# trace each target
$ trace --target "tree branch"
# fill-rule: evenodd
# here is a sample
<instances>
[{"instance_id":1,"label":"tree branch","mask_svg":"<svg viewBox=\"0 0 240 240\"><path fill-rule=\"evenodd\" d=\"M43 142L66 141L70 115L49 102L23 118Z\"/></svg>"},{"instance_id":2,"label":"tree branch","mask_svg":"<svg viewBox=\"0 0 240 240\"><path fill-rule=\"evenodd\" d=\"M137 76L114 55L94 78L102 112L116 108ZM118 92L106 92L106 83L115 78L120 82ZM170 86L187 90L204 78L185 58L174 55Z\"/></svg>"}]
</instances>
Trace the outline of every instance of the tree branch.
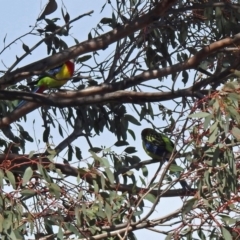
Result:
<instances>
[{"instance_id":1,"label":"tree branch","mask_svg":"<svg viewBox=\"0 0 240 240\"><path fill-rule=\"evenodd\" d=\"M30 158L28 155L8 154L0 154L0 163L3 169L18 173L23 174L26 168L30 167L34 170L38 169L37 165L41 162L42 166L49 170L49 164L54 164L46 156L37 154ZM93 185L93 180L101 182L99 178L103 175L95 169L79 169L66 164L54 163L55 167L61 170L62 173L69 176L78 177L85 181L91 185ZM120 184L110 184L106 178L105 180L106 184L105 189L124 192L135 193L143 193L148 191L149 189L126 185ZM162 197L190 196L193 196L197 190L192 188L192 192L186 191L182 189L176 189L174 190L170 190L163 194L162 193ZM160 191L156 190L152 190L148 192L155 196L157 196L166 190Z\"/></svg>"},{"instance_id":2,"label":"tree branch","mask_svg":"<svg viewBox=\"0 0 240 240\"><path fill-rule=\"evenodd\" d=\"M0 91L0 99L6 99L10 100L18 98L17 94L22 95L21 99L28 100L26 101L32 100L37 102L30 102L25 105L21 108L15 110L0 120L0 129L4 126L8 125L40 106L40 99L42 104L54 106L59 107L70 107L68 106L76 107L89 105L96 104L103 104L111 102L117 102L128 103L141 104L145 102L154 102L165 101L170 100L176 98L190 96L198 96L199 92L202 94L208 94L209 91L205 90L199 91L193 91L189 88L185 89L168 92L146 93L142 92L122 91L112 92L104 94L94 94L96 90L100 90L97 86L92 88L92 95L82 93L82 91L70 91L53 93L49 95L43 95L40 97L40 94L28 93L27 97L23 96L25 94L18 91ZM105 89L105 86L102 87L102 93ZM35 95L39 95L36 99L33 98ZM90 94L90 91L86 92ZM28 96L33 96L32 98Z\"/></svg>"}]
</instances>

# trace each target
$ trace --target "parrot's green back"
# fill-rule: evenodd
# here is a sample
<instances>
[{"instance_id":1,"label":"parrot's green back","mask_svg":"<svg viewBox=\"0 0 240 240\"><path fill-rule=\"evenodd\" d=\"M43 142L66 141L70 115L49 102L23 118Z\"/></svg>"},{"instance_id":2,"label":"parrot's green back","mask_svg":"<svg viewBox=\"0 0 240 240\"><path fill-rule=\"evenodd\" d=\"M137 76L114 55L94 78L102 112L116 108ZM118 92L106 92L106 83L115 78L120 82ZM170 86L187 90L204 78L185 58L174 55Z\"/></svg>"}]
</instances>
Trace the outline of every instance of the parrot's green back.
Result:
<instances>
[{"instance_id":1,"label":"parrot's green back","mask_svg":"<svg viewBox=\"0 0 240 240\"><path fill-rule=\"evenodd\" d=\"M162 160L163 156L165 158L169 158L172 153L174 149L174 145L172 141L166 136L163 134L159 133L156 131L152 129L147 128L142 131L142 141L143 147L145 151L151 158L155 159Z\"/></svg>"},{"instance_id":2,"label":"parrot's green back","mask_svg":"<svg viewBox=\"0 0 240 240\"><path fill-rule=\"evenodd\" d=\"M59 71L52 77L47 75L43 76L40 77L36 85L40 87L51 88L59 88L65 84L73 74L74 66L72 66L72 63L66 62L66 63L59 67Z\"/></svg>"}]
</instances>

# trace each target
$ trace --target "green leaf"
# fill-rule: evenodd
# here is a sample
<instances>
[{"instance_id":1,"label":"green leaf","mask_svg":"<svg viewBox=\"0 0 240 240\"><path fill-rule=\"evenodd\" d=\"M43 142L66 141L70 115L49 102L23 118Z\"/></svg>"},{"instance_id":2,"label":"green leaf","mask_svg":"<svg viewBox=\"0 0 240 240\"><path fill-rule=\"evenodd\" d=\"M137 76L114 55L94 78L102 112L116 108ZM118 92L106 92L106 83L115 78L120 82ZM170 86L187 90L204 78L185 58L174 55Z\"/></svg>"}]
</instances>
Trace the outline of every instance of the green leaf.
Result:
<instances>
[{"instance_id":1,"label":"green leaf","mask_svg":"<svg viewBox=\"0 0 240 240\"><path fill-rule=\"evenodd\" d=\"M212 116L213 115L209 114L210 115L205 117L204 126L204 130L205 130L209 127L212 117Z\"/></svg>"},{"instance_id":2,"label":"green leaf","mask_svg":"<svg viewBox=\"0 0 240 240\"><path fill-rule=\"evenodd\" d=\"M30 53L30 50L28 46L23 43L22 46L22 47L26 53Z\"/></svg>"},{"instance_id":3,"label":"green leaf","mask_svg":"<svg viewBox=\"0 0 240 240\"><path fill-rule=\"evenodd\" d=\"M183 168L175 164L171 164L169 168L170 171L173 172L180 172L184 170Z\"/></svg>"},{"instance_id":4,"label":"green leaf","mask_svg":"<svg viewBox=\"0 0 240 240\"><path fill-rule=\"evenodd\" d=\"M98 194L99 190L99 187L96 181L97 180L93 180L94 192L96 194Z\"/></svg>"},{"instance_id":5,"label":"green leaf","mask_svg":"<svg viewBox=\"0 0 240 240\"><path fill-rule=\"evenodd\" d=\"M146 187L146 183L144 179L144 177L143 179L140 175L139 177L141 181L143 186Z\"/></svg>"},{"instance_id":6,"label":"green leaf","mask_svg":"<svg viewBox=\"0 0 240 240\"><path fill-rule=\"evenodd\" d=\"M112 221L112 208L106 201L105 204L105 212L109 223L113 222Z\"/></svg>"},{"instance_id":7,"label":"green leaf","mask_svg":"<svg viewBox=\"0 0 240 240\"><path fill-rule=\"evenodd\" d=\"M95 160L98 162L101 162L102 158L97 155L96 153L92 152L89 150L89 151L94 159Z\"/></svg>"},{"instance_id":8,"label":"green leaf","mask_svg":"<svg viewBox=\"0 0 240 240\"><path fill-rule=\"evenodd\" d=\"M75 146L75 148L76 156L78 160L82 160L82 158L81 151L79 147Z\"/></svg>"},{"instance_id":9,"label":"green leaf","mask_svg":"<svg viewBox=\"0 0 240 240\"><path fill-rule=\"evenodd\" d=\"M4 219L1 213L0 215L0 231L2 234L3 228L3 223Z\"/></svg>"},{"instance_id":10,"label":"green leaf","mask_svg":"<svg viewBox=\"0 0 240 240\"><path fill-rule=\"evenodd\" d=\"M31 137L27 131L21 131L21 136L26 140L30 142L33 142L34 141L32 137Z\"/></svg>"},{"instance_id":11,"label":"green leaf","mask_svg":"<svg viewBox=\"0 0 240 240\"><path fill-rule=\"evenodd\" d=\"M130 0L130 6L132 7L136 5L137 4L137 0Z\"/></svg>"},{"instance_id":12,"label":"green leaf","mask_svg":"<svg viewBox=\"0 0 240 240\"><path fill-rule=\"evenodd\" d=\"M100 22L100 23L105 24L111 25L112 23L112 19L110 18L102 18Z\"/></svg>"},{"instance_id":13,"label":"green leaf","mask_svg":"<svg viewBox=\"0 0 240 240\"><path fill-rule=\"evenodd\" d=\"M130 129L127 130L134 140L136 140L136 137L134 131Z\"/></svg>"},{"instance_id":14,"label":"green leaf","mask_svg":"<svg viewBox=\"0 0 240 240\"><path fill-rule=\"evenodd\" d=\"M53 234L53 228L54 222L49 219L45 218L44 219L45 230L46 230L48 234Z\"/></svg>"},{"instance_id":15,"label":"green leaf","mask_svg":"<svg viewBox=\"0 0 240 240\"><path fill-rule=\"evenodd\" d=\"M92 39L92 35L90 31L88 35L88 40L91 40Z\"/></svg>"},{"instance_id":16,"label":"green leaf","mask_svg":"<svg viewBox=\"0 0 240 240\"><path fill-rule=\"evenodd\" d=\"M34 190L30 189L24 189L22 190L21 191L21 195L24 196L30 197L36 195L36 192Z\"/></svg>"},{"instance_id":17,"label":"green leaf","mask_svg":"<svg viewBox=\"0 0 240 240\"><path fill-rule=\"evenodd\" d=\"M236 127L233 127L232 131L231 132L234 137L239 141L240 139L240 129Z\"/></svg>"},{"instance_id":18,"label":"green leaf","mask_svg":"<svg viewBox=\"0 0 240 240\"><path fill-rule=\"evenodd\" d=\"M49 175L46 169L44 168L43 167L41 164L37 164L38 168L38 170L43 177L48 183L52 183L53 182L51 177Z\"/></svg>"},{"instance_id":19,"label":"green leaf","mask_svg":"<svg viewBox=\"0 0 240 240\"><path fill-rule=\"evenodd\" d=\"M12 227L10 227L12 228L7 231L6 232L9 237L9 239L14 240L18 240L16 237L16 236Z\"/></svg>"},{"instance_id":20,"label":"green leaf","mask_svg":"<svg viewBox=\"0 0 240 240\"><path fill-rule=\"evenodd\" d=\"M219 215L223 221L224 221L226 225L231 225L236 223L237 221L237 220L227 215L219 214Z\"/></svg>"},{"instance_id":21,"label":"green leaf","mask_svg":"<svg viewBox=\"0 0 240 240\"><path fill-rule=\"evenodd\" d=\"M151 116L152 120L154 120L154 113L152 107L152 105L149 101L147 104L147 110L149 115Z\"/></svg>"},{"instance_id":22,"label":"green leaf","mask_svg":"<svg viewBox=\"0 0 240 240\"><path fill-rule=\"evenodd\" d=\"M63 223L64 227L77 236L81 235L80 234L78 229L73 225L67 222L65 222Z\"/></svg>"},{"instance_id":23,"label":"green leaf","mask_svg":"<svg viewBox=\"0 0 240 240\"><path fill-rule=\"evenodd\" d=\"M110 167L110 166L109 162L107 158L101 158L100 161L102 167Z\"/></svg>"},{"instance_id":24,"label":"green leaf","mask_svg":"<svg viewBox=\"0 0 240 240\"><path fill-rule=\"evenodd\" d=\"M114 145L118 147L123 146L129 145L130 144L126 141L117 141Z\"/></svg>"},{"instance_id":25,"label":"green leaf","mask_svg":"<svg viewBox=\"0 0 240 240\"><path fill-rule=\"evenodd\" d=\"M198 202L198 199L194 198L191 198L193 199L188 200L185 205L184 205L182 210L182 214L184 217L185 220L185 214L189 213Z\"/></svg>"},{"instance_id":26,"label":"green leaf","mask_svg":"<svg viewBox=\"0 0 240 240\"><path fill-rule=\"evenodd\" d=\"M113 11L112 14L112 22L111 27L114 28L117 26L117 22L116 17Z\"/></svg>"},{"instance_id":27,"label":"green leaf","mask_svg":"<svg viewBox=\"0 0 240 240\"><path fill-rule=\"evenodd\" d=\"M128 157L127 159L128 161L131 165L141 162L141 159L137 156L133 155L135 156Z\"/></svg>"},{"instance_id":28,"label":"green leaf","mask_svg":"<svg viewBox=\"0 0 240 240\"><path fill-rule=\"evenodd\" d=\"M3 188L3 184L4 174L2 170L0 168L0 184L1 188Z\"/></svg>"},{"instance_id":29,"label":"green leaf","mask_svg":"<svg viewBox=\"0 0 240 240\"><path fill-rule=\"evenodd\" d=\"M141 124L136 118L131 115L127 114L125 114L124 117L124 119L132 123L133 124L140 126L141 126Z\"/></svg>"},{"instance_id":30,"label":"green leaf","mask_svg":"<svg viewBox=\"0 0 240 240\"><path fill-rule=\"evenodd\" d=\"M69 145L68 148L68 160L67 158L68 161L72 161L73 153L73 149L71 145Z\"/></svg>"},{"instance_id":31,"label":"green leaf","mask_svg":"<svg viewBox=\"0 0 240 240\"><path fill-rule=\"evenodd\" d=\"M62 128L60 124L58 124L58 128L60 136L63 137L63 133Z\"/></svg>"},{"instance_id":32,"label":"green leaf","mask_svg":"<svg viewBox=\"0 0 240 240\"><path fill-rule=\"evenodd\" d=\"M215 167L216 167L219 157L219 156L221 152L219 148L220 147L217 147L214 152L212 159L212 166Z\"/></svg>"},{"instance_id":33,"label":"green leaf","mask_svg":"<svg viewBox=\"0 0 240 240\"><path fill-rule=\"evenodd\" d=\"M35 151L30 151L28 157L29 158L31 158L35 153Z\"/></svg>"},{"instance_id":34,"label":"green leaf","mask_svg":"<svg viewBox=\"0 0 240 240\"><path fill-rule=\"evenodd\" d=\"M226 228L222 227L221 228L222 234L225 240L232 240L232 237L230 233Z\"/></svg>"},{"instance_id":35,"label":"green leaf","mask_svg":"<svg viewBox=\"0 0 240 240\"><path fill-rule=\"evenodd\" d=\"M204 232L200 229L199 228L197 232L198 234L198 235L201 240L205 240L206 238Z\"/></svg>"},{"instance_id":36,"label":"green leaf","mask_svg":"<svg viewBox=\"0 0 240 240\"><path fill-rule=\"evenodd\" d=\"M103 175L101 175L100 179L101 177L101 186L102 190L105 190L106 181Z\"/></svg>"},{"instance_id":37,"label":"green leaf","mask_svg":"<svg viewBox=\"0 0 240 240\"><path fill-rule=\"evenodd\" d=\"M210 132L211 134L209 138L209 142L210 144L214 143L218 135L218 129L217 125L218 127L218 122L216 121L210 128Z\"/></svg>"},{"instance_id":38,"label":"green leaf","mask_svg":"<svg viewBox=\"0 0 240 240\"><path fill-rule=\"evenodd\" d=\"M150 201L151 203L155 203L156 199L156 198L153 194L149 193L143 197L145 198L143 199Z\"/></svg>"},{"instance_id":39,"label":"green leaf","mask_svg":"<svg viewBox=\"0 0 240 240\"><path fill-rule=\"evenodd\" d=\"M148 175L148 170L146 166L143 166L141 169L144 176L147 177Z\"/></svg>"},{"instance_id":40,"label":"green leaf","mask_svg":"<svg viewBox=\"0 0 240 240\"><path fill-rule=\"evenodd\" d=\"M43 134L43 142L48 142L49 135L50 133L50 128L51 127L47 126L44 131Z\"/></svg>"},{"instance_id":41,"label":"green leaf","mask_svg":"<svg viewBox=\"0 0 240 240\"><path fill-rule=\"evenodd\" d=\"M3 40L4 45L5 45L5 41L6 41L7 34L6 34ZM0 230L0 232L1 232L1 231Z\"/></svg>"},{"instance_id":42,"label":"green leaf","mask_svg":"<svg viewBox=\"0 0 240 240\"><path fill-rule=\"evenodd\" d=\"M107 176L107 177L111 184L115 183L114 182L114 176L111 170L109 169L111 168L105 168L105 172Z\"/></svg>"},{"instance_id":43,"label":"green leaf","mask_svg":"<svg viewBox=\"0 0 240 240\"><path fill-rule=\"evenodd\" d=\"M58 234L57 235L57 239L59 240L63 240L63 232L61 226L59 226Z\"/></svg>"},{"instance_id":44,"label":"green leaf","mask_svg":"<svg viewBox=\"0 0 240 240\"><path fill-rule=\"evenodd\" d=\"M68 23L70 19L70 15L66 12L66 14L64 16L65 23Z\"/></svg>"},{"instance_id":45,"label":"green leaf","mask_svg":"<svg viewBox=\"0 0 240 240\"><path fill-rule=\"evenodd\" d=\"M190 118L204 118L210 116L208 115L212 115L209 113L203 112L199 112L197 113L191 114L187 117Z\"/></svg>"},{"instance_id":46,"label":"green leaf","mask_svg":"<svg viewBox=\"0 0 240 240\"><path fill-rule=\"evenodd\" d=\"M182 81L184 84L184 86L187 84L189 76L188 77L188 73L185 69L182 73L182 77L183 77Z\"/></svg>"},{"instance_id":47,"label":"green leaf","mask_svg":"<svg viewBox=\"0 0 240 240\"><path fill-rule=\"evenodd\" d=\"M77 59L77 63L79 63L87 61L93 57L90 55L86 55Z\"/></svg>"},{"instance_id":48,"label":"green leaf","mask_svg":"<svg viewBox=\"0 0 240 240\"><path fill-rule=\"evenodd\" d=\"M9 181L14 189L16 189L16 186L15 177L12 172L11 172L7 170L6 169L6 174Z\"/></svg>"},{"instance_id":49,"label":"green leaf","mask_svg":"<svg viewBox=\"0 0 240 240\"><path fill-rule=\"evenodd\" d=\"M216 7L215 10L216 25L217 31L218 29L218 36L217 34L218 38L222 33L222 26L223 28L222 23L222 11L220 7Z\"/></svg>"},{"instance_id":50,"label":"green leaf","mask_svg":"<svg viewBox=\"0 0 240 240\"><path fill-rule=\"evenodd\" d=\"M59 199L61 195L61 188L55 183L50 183L49 188L49 192L50 192L52 196L54 196Z\"/></svg>"},{"instance_id":51,"label":"green leaf","mask_svg":"<svg viewBox=\"0 0 240 240\"><path fill-rule=\"evenodd\" d=\"M9 218L5 218L3 221L3 225L2 226L5 231L9 229L12 225L13 224L11 220Z\"/></svg>"},{"instance_id":52,"label":"green leaf","mask_svg":"<svg viewBox=\"0 0 240 240\"><path fill-rule=\"evenodd\" d=\"M129 154L131 154L137 152L135 148L136 147L127 147L124 151Z\"/></svg>"},{"instance_id":53,"label":"green leaf","mask_svg":"<svg viewBox=\"0 0 240 240\"><path fill-rule=\"evenodd\" d=\"M91 151L95 153L98 153L102 151L102 149L97 147L94 147L88 150Z\"/></svg>"},{"instance_id":54,"label":"green leaf","mask_svg":"<svg viewBox=\"0 0 240 240\"><path fill-rule=\"evenodd\" d=\"M25 186L26 184L31 178L33 174L33 171L31 167L28 167L25 171L23 177L22 185Z\"/></svg>"}]
</instances>

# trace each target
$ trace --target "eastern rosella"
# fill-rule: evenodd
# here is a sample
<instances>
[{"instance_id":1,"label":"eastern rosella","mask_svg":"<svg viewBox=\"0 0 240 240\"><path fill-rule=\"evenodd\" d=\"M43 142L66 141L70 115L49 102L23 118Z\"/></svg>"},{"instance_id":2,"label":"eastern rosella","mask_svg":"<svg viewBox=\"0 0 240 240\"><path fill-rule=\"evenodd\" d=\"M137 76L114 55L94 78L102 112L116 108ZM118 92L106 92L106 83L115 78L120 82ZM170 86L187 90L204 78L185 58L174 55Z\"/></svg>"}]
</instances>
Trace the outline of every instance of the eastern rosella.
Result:
<instances>
[{"instance_id":1,"label":"eastern rosella","mask_svg":"<svg viewBox=\"0 0 240 240\"><path fill-rule=\"evenodd\" d=\"M168 161L173 152L174 148L174 144L168 137L163 134L159 133L156 131L152 129L148 128L144 129L143 129L141 134L142 136L142 141L143 147L145 151L152 159L156 159L160 161L164 161L166 160ZM181 180L180 183L183 189L186 190L190 190L191 189L185 180ZM174 162L173 160L173 164L176 164L175 160Z\"/></svg>"},{"instance_id":2,"label":"eastern rosella","mask_svg":"<svg viewBox=\"0 0 240 240\"><path fill-rule=\"evenodd\" d=\"M46 89L53 88L59 88L65 84L73 75L74 71L74 60L70 60L55 68L48 70L45 75L41 75L37 80L27 84L30 85L36 85L35 89L31 92L38 93L43 93ZM16 108L18 109L24 105L25 105L26 101L21 101Z\"/></svg>"}]
</instances>

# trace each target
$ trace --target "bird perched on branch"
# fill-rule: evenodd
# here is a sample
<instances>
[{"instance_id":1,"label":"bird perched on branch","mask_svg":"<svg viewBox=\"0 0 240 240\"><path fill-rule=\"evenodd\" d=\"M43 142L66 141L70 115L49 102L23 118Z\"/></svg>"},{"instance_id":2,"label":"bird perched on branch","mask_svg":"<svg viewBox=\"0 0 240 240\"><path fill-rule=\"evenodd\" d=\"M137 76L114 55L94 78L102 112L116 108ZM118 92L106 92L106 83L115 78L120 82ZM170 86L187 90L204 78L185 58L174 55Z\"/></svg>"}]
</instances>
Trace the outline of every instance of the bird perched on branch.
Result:
<instances>
[{"instance_id":1,"label":"bird perched on branch","mask_svg":"<svg viewBox=\"0 0 240 240\"><path fill-rule=\"evenodd\" d=\"M143 129L141 134L143 147L148 156L149 156L153 159L156 159L160 161L164 161L166 160L168 161L174 150L174 144L168 137L163 134L159 133L153 129L147 128ZM189 190L191 189L185 180L181 180L180 183L183 189L185 190ZM173 160L173 164L176 164L175 160L174 162Z\"/></svg>"},{"instance_id":2,"label":"bird perched on branch","mask_svg":"<svg viewBox=\"0 0 240 240\"><path fill-rule=\"evenodd\" d=\"M68 61L61 65L55 68L51 69L46 72L46 74L39 76L39 78L35 81L28 83L28 85L36 85L36 86L32 92L37 93L43 93L46 89L53 88L59 88L65 84L73 75L74 71L74 60L68 60ZM26 101L21 101L16 108L17 109L21 107L26 104Z\"/></svg>"}]
</instances>

